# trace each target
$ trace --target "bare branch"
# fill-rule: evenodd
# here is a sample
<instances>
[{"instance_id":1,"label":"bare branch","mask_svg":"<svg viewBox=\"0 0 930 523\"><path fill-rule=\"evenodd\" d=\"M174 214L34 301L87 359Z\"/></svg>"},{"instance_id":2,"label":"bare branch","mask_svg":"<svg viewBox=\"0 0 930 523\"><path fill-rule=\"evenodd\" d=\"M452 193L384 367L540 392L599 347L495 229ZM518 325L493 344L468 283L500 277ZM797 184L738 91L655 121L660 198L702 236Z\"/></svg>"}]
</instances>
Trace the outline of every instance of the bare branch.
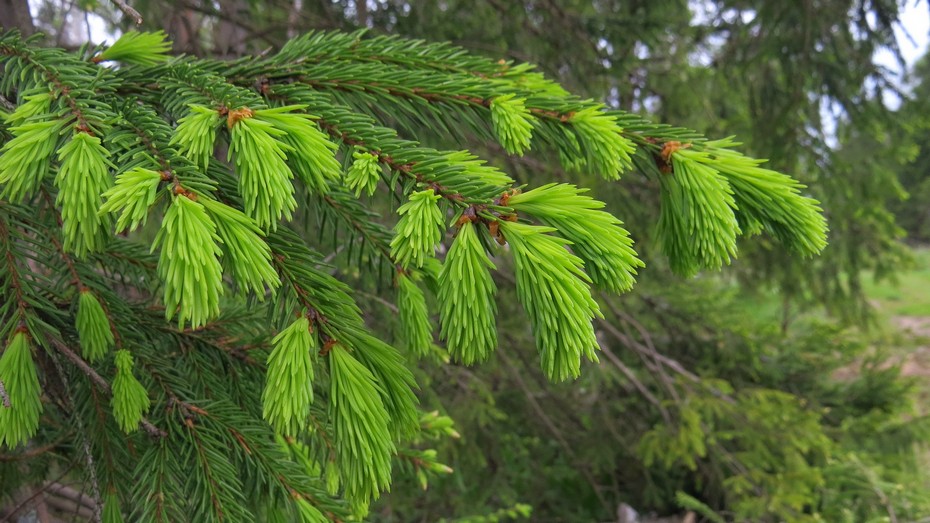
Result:
<instances>
[{"instance_id":1,"label":"bare branch","mask_svg":"<svg viewBox=\"0 0 930 523\"><path fill-rule=\"evenodd\" d=\"M100 389L108 395L112 394L111 388L104 378L97 373L91 366L78 355L63 343L58 340L53 339L52 343L56 350L66 357L86 374ZM143 417L139 423L149 435L155 438L167 437L167 433L150 422L147 418Z\"/></svg>"},{"instance_id":2,"label":"bare branch","mask_svg":"<svg viewBox=\"0 0 930 523\"><path fill-rule=\"evenodd\" d=\"M140 13L130 6L123 0L111 0L117 7L121 11L127 16L133 19L133 20L136 25L140 25L143 23L143 19Z\"/></svg>"}]
</instances>

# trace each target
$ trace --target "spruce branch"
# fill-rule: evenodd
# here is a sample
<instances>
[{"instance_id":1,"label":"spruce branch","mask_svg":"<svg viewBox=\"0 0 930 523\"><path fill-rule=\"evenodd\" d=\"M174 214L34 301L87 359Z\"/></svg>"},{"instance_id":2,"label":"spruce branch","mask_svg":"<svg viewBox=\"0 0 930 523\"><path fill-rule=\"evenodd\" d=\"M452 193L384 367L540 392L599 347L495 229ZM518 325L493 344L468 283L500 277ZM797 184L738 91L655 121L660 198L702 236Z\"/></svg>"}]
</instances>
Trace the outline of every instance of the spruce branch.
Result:
<instances>
[{"instance_id":1,"label":"spruce branch","mask_svg":"<svg viewBox=\"0 0 930 523\"><path fill-rule=\"evenodd\" d=\"M355 296L385 298L353 288L332 275L364 286L376 264L379 283L395 280L400 338L416 355L435 350L425 287L437 294L441 330L452 357L470 364L486 359L498 346L496 286L491 275L496 240L515 256L517 295L529 314L544 369L552 380L578 376L582 357L596 359L593 322L602 321L590 286L625 292L641 264L621 223L573 184L546 185L518 192L514 179L467 151L433 149L399 136L421 139L424 124L442 140L497 142L512 155L545 148L560 155L563 165L613 179L633 163L660 182L666 206L660 234L677 233L666 245L673 263L689 271L719 265L734 256L736 235L763 230L805 255L819 252L826 231L819 209L796 182L732 151L730 141L709 142L690 130L650 124L642 118L574 97L527 66L472 56L455 47L384 37L319 33L290 41L281 52L233 62L187 58L166 61L162 36L135 32L95 57L41 49L13 34L0 35L0 85L20 101L2 129L0 187L7 202L38 195L39 209L0 201L0 330L17 333L19 366L32 368L21 345L27 334L48 348L52 360L64 357L88 378L44 405L81 417L80 433L103 427L92 443L84 439L82 458L108 516L133 506L132 519L277 519L336 520L363 516L369 504L391 485L391 459L415 474L444 471L430 451L408 450L422 428L412 364L368 326ZM625 323L607 332L639 356L655 381L644 383L613 351L606 355L639 392L665 416L675 418L654 387L674 400L681 389L715 393L677 361L660 354L636 325ZM121 432L141 425L151 438L134 438L133 487L123 487ZM110 383L88 362L126 343L135 349L115 353L116 375ZM318 241L287 221L293 214L319 226ZM155 242L147 242L146 219L165 210ZM0 403L19 404L10 380L2 376ZM155 404L163 431L143 417L150 393ZM440 257L451 215L457 231L442 265ZM315 250L331 232L334 256L324 257ZM38 384L56 382L40 364ZM373 210L391 198L391 215ZM123 64L112 68L96 64L110 58ZM382 189L370 204L358 197ZM229 145L228 163L215 156ZM117 231L144 229L141 234L113 234ZM72 433L72 454L82 452ZM79 339L84 355L68 345Z\"/></svg>"},{"instance_id":2,"label":"spruce branch","mask_svg":"<svg viewBox=\"0 0 930 523\"><path fill-rule=\"evenodd\" d=\"M3 256L6 267L5 271L8 276L7 280L13 291L12 295L15 297L17 314L21 323L24 319L29 305L25 298L22 282L22 276L16 264L13 252L12 245L13 237L11 236L5 219L0 219L0 242L3 242Z\"/></svg>"},{"instance_id":3,"label":"spruce branch","mask_svg":"<svg viewBox=\"0 0 930 523\"><path fill-rule=\"evenodd\" d=\"M15 57L39 71L46 81L53 89L52 94L63 99L70 110L71 116L76 122L75 128L80 131L89 132L95 128L85 112L83 105L75 95L73 91L79 91L87 86L79 86L78 82L82 80L91 85L95 84L96 75L93 66L75 58L71 55L58 50L44 50L41 55L33 48L22 44L22 42L0 40L0 56ZM69 64L75 79L67 79L58 73L56 69L46 64L56 62Z\"/></svg>"},{"instance_id":4,"label":"spruce branch","mask_svg":"<svg viewBox=\"0 0 930 523\"><path fill-rule=\"evenodd\" d=\"M96 385L98 389L108 395L112 395L112 390L108 382L99 374L85 361L60 340L51 337L48 341L52 346L76 366ZM152 437L156 439L168 437L168 433L154 425L146 418L142 416L140 423L147 433Z\"/></svg>"},{"instance_id":5,"label":"spruce branch","mask_svg":"<svg viewBox=\"0 0 930 523\"><path fill-rule=\"evenodd\" d=\"M64 397L66 402L66 406L72 413L72 417L76 424L77 432L81 440L83 454L87 471L90 478L90 483L93 495L93 515L95 523L102 523L102 499L94 457L91 448L87 431L83 421L75 409L69 380L59 360L53 353L49 353L50 358L64 387Z\"/></svg>"},{"instance_id":6,"label":"spruce branch","mask_svg":"<svg viewBox=\"0 0 930 523\"><path fill-rule=\"evenodd\" d=\"M363 221L358 219L356 212L359 209L350 209L349 206L357 206L348 200L337 200L337 193L323 195L322 200L343 220L383 257L384 261L393 266L398 265L391 253L389 243L389 232L378 225L373 227L374 222L367 220ZM371 218L370 214L365 218Z\"/></svg>"}]
</instances>

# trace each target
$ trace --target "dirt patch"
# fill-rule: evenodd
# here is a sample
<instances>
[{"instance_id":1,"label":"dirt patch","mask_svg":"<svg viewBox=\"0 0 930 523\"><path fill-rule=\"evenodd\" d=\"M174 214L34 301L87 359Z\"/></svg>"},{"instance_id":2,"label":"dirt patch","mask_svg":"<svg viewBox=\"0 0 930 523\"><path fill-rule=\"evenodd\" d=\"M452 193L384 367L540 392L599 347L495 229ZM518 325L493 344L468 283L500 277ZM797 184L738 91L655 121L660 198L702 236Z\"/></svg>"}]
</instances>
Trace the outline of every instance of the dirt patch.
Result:
<instances>
[{"instance_id":1,"label":"dirt patch","mask_svg":"<svg viewBox=\"0 0 930 523\"><path fill-rule=\"evenodd\" d=\"M894 318L893 321L903 334L913 339L917 344L914 349L900 359L901 369L901 375L907 376L930 377L930 317L920 316L900 316Z\"/></svg>"}]
</instances>

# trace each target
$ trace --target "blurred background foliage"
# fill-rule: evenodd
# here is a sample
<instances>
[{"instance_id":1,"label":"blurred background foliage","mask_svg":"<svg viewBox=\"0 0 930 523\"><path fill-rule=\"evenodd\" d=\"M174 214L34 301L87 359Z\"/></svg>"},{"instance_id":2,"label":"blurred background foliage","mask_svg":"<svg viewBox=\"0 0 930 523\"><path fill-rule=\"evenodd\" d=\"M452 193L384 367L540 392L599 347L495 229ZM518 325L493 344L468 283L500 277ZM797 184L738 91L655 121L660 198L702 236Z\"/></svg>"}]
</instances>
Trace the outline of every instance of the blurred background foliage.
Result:
<instances>
[{"instance_id":1,"label":"blurred background foliage","mask_svg":"<svg viewBox=\"0 0 930 523\"><path fill-rule=\"evenodd\" d=\"M597 324L602 358L573 383L553 385L538 370L530 330L506 284L500 286L500 348L489 363L471 368L445 363L441 349L417 366L423 404L454 417L462 437L438 450L456 471L421 490L415 478L398 478L392 493L372 509L376 521L629 521L630 507L647 518L692 513L705 521L930 521L927 400L930 361L924 353L930 329L930 256L921 246L930 240L930 61L925 58L906 72L894 28L900 24L905 2L894 0L210 0L137 0L145 29L166 29L179 52L232 58L281 46L289 37L311 30L354 30L447 41L495 58L530 62L572 91L663 122L695 128L710 137L736 136L749 155L772 159L773 168L794 174L823 205L831 228L828 250L816 259L793 258L763 237L743 244L740 259L724 271L683 280L670 274L651 237L636 237L638 251L647 263L634 290L622 297L600 296L606 319ZM15 17L20 0L1 0L0 24L45 32L49 43L68 47L133 27L110 3L93 0L35 0L31 25ZM619 183L584 180L634 230L651 230L659 215L657 186L644 176L631 172ZM521 181L570 180L554 157L512 157L477 142L465 144ZM396 321L391 289L381 287L364 271L337 275L368 291L368 322L388 325ZM416 133L433 137L428 146L456 147L447 132ZM876 62L877 52L890 52L900 66L894 69ZM337 239L328 245L335 258L350 256ZM498 278L508 279L513 269L500 260Z\"/></svg>"}]
</instances>

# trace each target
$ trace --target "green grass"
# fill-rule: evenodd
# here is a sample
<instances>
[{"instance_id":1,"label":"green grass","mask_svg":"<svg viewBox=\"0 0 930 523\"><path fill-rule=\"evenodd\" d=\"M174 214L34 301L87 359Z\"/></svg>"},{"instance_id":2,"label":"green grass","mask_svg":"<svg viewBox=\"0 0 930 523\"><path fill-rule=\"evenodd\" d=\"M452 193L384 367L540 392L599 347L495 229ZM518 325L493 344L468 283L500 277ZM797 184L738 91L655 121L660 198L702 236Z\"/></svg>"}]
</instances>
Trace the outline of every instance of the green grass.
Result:
<instances>
[{"instance_id":1,"label":"green grass","mask_svg":"<svg viewBox=\"0 0 930 523\"><path fill-rule=\"evenodd\" d=\"M913 250L914 262L912 266L897 273L895 280L884 279L876 281L871 277L864 278L864 289L875 307L876 311L883 317L904 316L930 316L930 248L921 248Z\"/></svg>"}]
</instances>

